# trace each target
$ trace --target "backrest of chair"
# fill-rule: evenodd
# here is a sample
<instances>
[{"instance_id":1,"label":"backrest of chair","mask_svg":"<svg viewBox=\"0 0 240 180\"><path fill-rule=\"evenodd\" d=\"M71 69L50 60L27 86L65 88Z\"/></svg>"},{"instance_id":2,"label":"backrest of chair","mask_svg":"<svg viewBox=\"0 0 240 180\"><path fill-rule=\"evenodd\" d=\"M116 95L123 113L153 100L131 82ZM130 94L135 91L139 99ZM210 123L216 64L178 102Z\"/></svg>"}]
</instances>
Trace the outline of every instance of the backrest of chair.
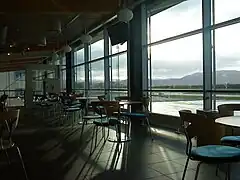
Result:
<instances>
[{"instance_id":1,"label":"backrest of chair","mask_svg":"<svg viewBox=\"0 0 240 180\"><path fill-rule=\"evenodd\" d=\"M114 114L115 113L119 113L120 111L120 106L118 101L106 101L102 102L105 109L105 112L108 117L112 117Z\"/></svg>"},{"instance_id":2,"label":"backrest of chair","mask_svg":"<svg viewBox=\"0 0 240 180\"><path fill-rule=\"evenodd\" d=\"M182 124L187 141L186 153L187 155L189 154L192 147L192 141L191 141L193 138L198 136L201 132L203 127L201 126L205 123L202 121L206 120L206 117L203 115L199 114L195 114L188 110L182 110L180 111L179 112L180 116L182 123Z\"/></svg>"},{"instance_id":3,"label":"backrest of chair","mask_svg":"<svg viewBox=\"0 0 240 180\"><path fill-rule=\"evenodd\" d=\"M106 95L100 95L102 96L98 96L98 98L100 101L104 101L106 97L104 96Z\"/></svg>"},{"instance_id":4,"label":"backrest of chair","mask_svg":"<svg viewBox=\"0 0 240 180\"><path fill-rule=\"evenodd\" d=\"M229 116L233 116L234 115L234 111L239 111L240 109L240 104L222 104L218 106L218 110L221 117Z\"/></svg>"},{"instance_id":5,"label":"backrest of chair","mask_svg":"<svg viewBox=\"0 0 240 180\"><path fill-rule=\"evenodd\" d=\"M116 99L114 100L119 101L125 101L130 100L130 97L126 96L119 96L114 98Z\"/></svg>"}]
</instances>

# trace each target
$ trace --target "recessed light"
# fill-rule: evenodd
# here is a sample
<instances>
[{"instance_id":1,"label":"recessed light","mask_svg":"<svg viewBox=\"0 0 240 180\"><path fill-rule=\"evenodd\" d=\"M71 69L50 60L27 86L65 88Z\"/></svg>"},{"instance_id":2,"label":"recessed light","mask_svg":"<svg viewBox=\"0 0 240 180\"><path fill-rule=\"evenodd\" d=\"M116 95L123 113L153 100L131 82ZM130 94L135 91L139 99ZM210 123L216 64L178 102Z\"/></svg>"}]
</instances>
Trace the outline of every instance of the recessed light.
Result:
<instances>
[{"instance_id":1,"label":"recessed light","mask_svg":"<svg viewBox=\"0 0 240 180\"><path fill-rule=\"evenodd\" d=\"M27 50L29 51L30 49L28 46Z\"/></svg>"},{"instance_id":2,"label":"recessed light","mask_svg":"<svg viewBox=\"0 0 240 180\"><path fill-rule=\"evenodd\" d=\"M12 53L7 53L8 56L12 55L10 54Z\"/></svg>"}]
</instances>

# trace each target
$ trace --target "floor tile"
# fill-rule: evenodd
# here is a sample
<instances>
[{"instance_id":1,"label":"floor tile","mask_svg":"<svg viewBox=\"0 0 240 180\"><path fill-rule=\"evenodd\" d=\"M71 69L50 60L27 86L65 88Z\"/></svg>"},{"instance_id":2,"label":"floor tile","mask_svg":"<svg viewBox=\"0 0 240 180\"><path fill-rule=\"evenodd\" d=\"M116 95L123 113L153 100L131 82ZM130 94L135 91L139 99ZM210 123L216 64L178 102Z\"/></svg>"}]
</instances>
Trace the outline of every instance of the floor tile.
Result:
<instances>
[{"instance_id":1,"label":"floor tile","mask_svg":"<svg viewBox=\"0 0 240 180\"><path fill-rule=\"evenodd\" d=\"M165 162L153 164L149 167L165 175L171 174L179 172L182 172L184 168L185 167L172 161L167 161Z\"/></svg>"}]
</instances>

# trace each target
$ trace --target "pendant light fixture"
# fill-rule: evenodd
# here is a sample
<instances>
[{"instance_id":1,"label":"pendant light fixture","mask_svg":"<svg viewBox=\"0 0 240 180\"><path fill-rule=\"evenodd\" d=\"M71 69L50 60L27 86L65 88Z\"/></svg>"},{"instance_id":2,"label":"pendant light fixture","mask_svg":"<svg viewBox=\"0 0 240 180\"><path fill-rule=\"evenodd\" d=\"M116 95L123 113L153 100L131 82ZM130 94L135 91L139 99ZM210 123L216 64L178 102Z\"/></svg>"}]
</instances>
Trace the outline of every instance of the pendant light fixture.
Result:
<instances>
[{"instance_id":1,"label":"pendant light fixture","mask_svg":"<svg viewBox=\"0 0 240 180\"><path fill-rule=\"evenodd\" d=\"M127 23L132 20L133 16L133 13L131 9L127 8L127 3L128 5L127 1L122 0L120 3L120 6L121 8L117 14L117 17L120 22L122 22Z\"/></svg>"},{"instance_id":2,"label":"pendant light fixture","mask_svg":"<svg viewBox=\"0 0 240 180\"><path fill-rule=\"evenodd\" d=\"M68 53L72 51L72 48L67 44L63 47L63 51L66 53Z\"/></svg>"},{"instance_id":3,"label":"pendant light fixture","mask_svg":"<svg viewBox=\"0 0 240 180\"><path fill-rule=\"evenodd\" d=\"M80 41L81 39L82 43L87 44L91 43L92 39L92 36L87 33L86 29L85 27L85 33L80 37Z\"/></svg>"}]
</instances>

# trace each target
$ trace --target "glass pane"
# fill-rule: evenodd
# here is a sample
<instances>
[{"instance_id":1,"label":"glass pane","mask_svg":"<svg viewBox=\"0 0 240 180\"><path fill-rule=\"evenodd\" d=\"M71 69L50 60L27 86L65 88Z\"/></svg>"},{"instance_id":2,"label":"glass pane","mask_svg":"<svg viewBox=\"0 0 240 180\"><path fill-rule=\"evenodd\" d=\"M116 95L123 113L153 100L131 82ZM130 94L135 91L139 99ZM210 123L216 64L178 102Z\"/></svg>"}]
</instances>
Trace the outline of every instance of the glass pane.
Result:
<instances>
[{"instance_id":1,"label":"glass pane","mask_svg":"<svg viewBox=\"0 0 240 180\"><path fill-rule=\"evenodd\" d=\"M151 38L152 42L153 42L177 35L197 29L200 29L202 26L202 6L201 4L202 0L188 0L159 13L151 17Z\"/></svg>"},{"instance_id":2,"label":"glass pane","mask_svg":"<svg viewBox=\"0 0 240 180\"><path fill-rule=\"evenodd\" d=\"M121 45L122 44L120 44L113 46L112 45L112 50L111 54L119 53L120 52L128 50L127 49L127 42L125 42L125 43Z\"/></svg>"},{"instance_id":3,"label":"glass pane","mask_svg":"<svg viewBox=\"0 0 240 180\"><path fill-rule=\"evenodd\" d=\"M233 25L221 28L215 30L216 38L215 42L216 60L216 89L221 90L234 90L238 91L240 88L240 79L239 81L240 73L240 53L238 43L240 39L240 34L239 36L240 28L240 24L237 24ZM218 94L216 98L217 102L216 103L217 105L225 103L231 103L235 100L235 103L240 103L240 93L233 93L235 94L227 93L221 93L223 94Z\"/></svg>"},{"instance_id":4,"label":"glass pane","mask_svg":"<svg viewBox=\"0 0 240 180\"><path fill-rule=\"evenodd\" d=\"M61 82L60 80L61 84L61 90L64 91L66 90L66 70L62 70L61 73Z\"/></svg>"},{"instance_id":5,"label":"glass pane","mask_svg":"<svg viewBox=\"0 0 240 180\"><path fill-rule=\"evenodd\" d=\"M219 23L225 21L235 18L240 17L240 8L239 10L240 5L240 1L238 0L215 0L215 23Z\"/></svg>"},{"instance_id":6,"label":"glass pane","mask_svg":"<svg viewBox=\"0 0 240 180\"><path fill-rule=\"evenodd\" d=\"M84 64L83 66L79 66L75 68L75 76L76 74L75 78L76 78L75 84L75 88L78 89L84 89L85 85L85 73Z\"/></svg>"},{"instance_id":7,"label":"glass pane","mask_svg":"<svg viewBox=\"0 0 240 180\"><path fill-rule=\"evenodd\" d=\"M91 60L103 57L104 55L104 41L103 39L101 40L96 42L92 44L91 45L91 49L90 47L91 51Z\"/></svg>"},{"instance_id":8,"label":"glass pane","mask_svg":"<svg viewBox=\"0 0 240 180\"><path fill-rule=\"evenodd\" d=\"M174 92L164 92L164 89L202 89L202 38L202 34L196 35L181 39L158 45L152 46L151 51L152 55L151 59L152 85L152 89L157 91L152 93L152 111L158 113L169 113L173 114L178 115L178 109L184 109L188 105L190 110L190 106L194 107L202 108L202 93L196 93ZM163 111L162 107L166 107L167 111ZM176 108L171 108L171 106Z\"/></svg>"},{"instance_id":9,"label":"glass pane","mask_svg":"<svg viewBox=\"0 0 240 180\"><path fill-rule=\"evenodd\" d=\"M195 93L177 92L152 92L152 112L154 113L165 114L175 116L179 116L179 111L185 109L193 111L191 112L196 112L197 109L202 109L203 107L203 103L202 98L203 100L203 94L201 93Z\"/></svg>"},{"instance_id":10,"label":"glass pane","mask_svg":"<svg viewBox=\"0 0 240 180\"><path fill-rule=\"evenodd\" d=\"M111 88L116 89L126 89L127 87L127 55L125 52L124 54L115 56L111 58L112 62L111 61L112 66L111 79Z\"/></svg>"},{"instance_id":11,"label":"glass pane","mask_svg":"<svg viewBox=\"0 0 240 180\"><path fill-rule=\"evenodd\" d=\"M84 49L83 49L76 51L74 54L75 58L74 59L75 62L73 63L76 65L83 63L84 63Z\"/></svg>"},{"instance_id":12,"label":"glass pane","mask_svg":"<svg viewBox=\"0 0 240 180\"><path fill-rule=\"evenodd\" d=\"M104 61L102 60L100 61L94 62L89 64L90 68L90 82L91 86L89 86L93 89L100 89L104 88Z\"/></svg>"}]
</instances>

